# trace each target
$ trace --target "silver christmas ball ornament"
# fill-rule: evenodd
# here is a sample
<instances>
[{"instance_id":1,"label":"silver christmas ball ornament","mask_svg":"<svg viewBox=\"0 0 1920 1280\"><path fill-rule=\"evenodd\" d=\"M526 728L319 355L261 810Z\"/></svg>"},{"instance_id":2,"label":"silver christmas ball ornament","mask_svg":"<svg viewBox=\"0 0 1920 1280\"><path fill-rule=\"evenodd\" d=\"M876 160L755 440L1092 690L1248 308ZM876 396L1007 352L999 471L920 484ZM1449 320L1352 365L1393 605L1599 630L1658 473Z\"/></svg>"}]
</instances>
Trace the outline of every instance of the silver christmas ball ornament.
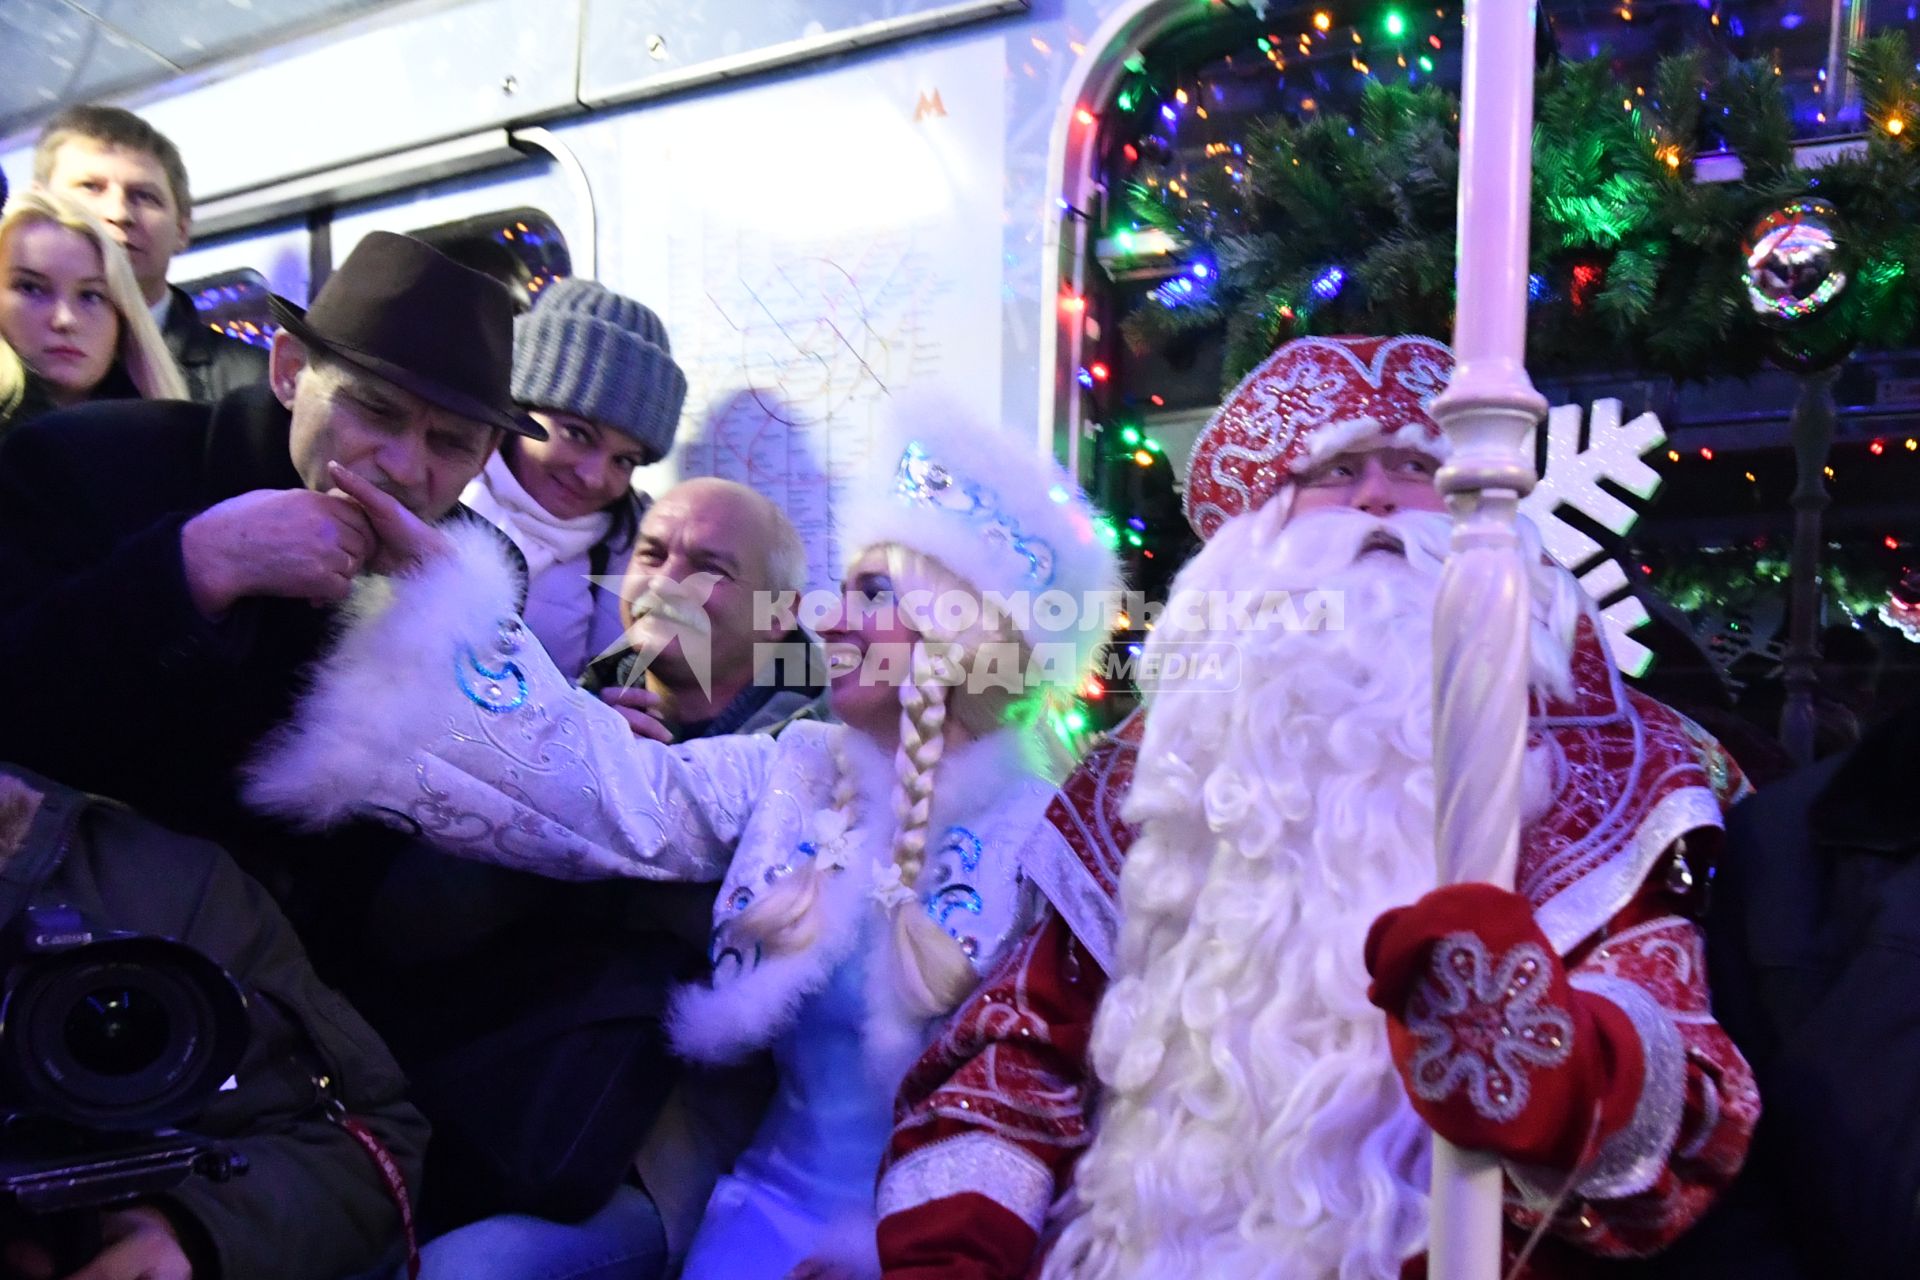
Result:
<instances>
[{"instance_id":1,"label":"silver christmas ball ornament","mask_svg":"<svg viewBox=\"0 0 1920 1280\"><path fill-rule=\"evenodd\" d=\"M1824 200L1801 198L1770 212L1756 222L1743 245L1745 289L1751 308L1762 319L1778 325L1796 325L1829 310L1848 286L1847 245L1836 208Z\"/></svg>"}]
</instances>

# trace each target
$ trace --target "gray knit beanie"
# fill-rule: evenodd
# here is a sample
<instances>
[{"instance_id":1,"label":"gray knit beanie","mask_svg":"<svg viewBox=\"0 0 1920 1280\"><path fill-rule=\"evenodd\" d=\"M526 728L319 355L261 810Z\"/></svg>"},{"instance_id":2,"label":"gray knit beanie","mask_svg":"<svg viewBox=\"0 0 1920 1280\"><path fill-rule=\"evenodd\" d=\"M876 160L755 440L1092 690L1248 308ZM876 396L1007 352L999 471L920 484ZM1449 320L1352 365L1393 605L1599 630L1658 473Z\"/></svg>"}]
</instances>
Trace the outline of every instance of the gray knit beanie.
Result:
<instances>
[{"instance_id":1,"label":"gray knit beanie","mask_svg":"<svg viewBox=\"0 0 1920 1280\"><path fill-rule=\"evenodd\" d=\"M672 357L664 325L651 309L591 281L563 276L540 293L532 310L516 319L511 395L525 408L563 412L625 433L663 458L672 447L687 388L686 377Z\"/></svg>"}]
</instances>

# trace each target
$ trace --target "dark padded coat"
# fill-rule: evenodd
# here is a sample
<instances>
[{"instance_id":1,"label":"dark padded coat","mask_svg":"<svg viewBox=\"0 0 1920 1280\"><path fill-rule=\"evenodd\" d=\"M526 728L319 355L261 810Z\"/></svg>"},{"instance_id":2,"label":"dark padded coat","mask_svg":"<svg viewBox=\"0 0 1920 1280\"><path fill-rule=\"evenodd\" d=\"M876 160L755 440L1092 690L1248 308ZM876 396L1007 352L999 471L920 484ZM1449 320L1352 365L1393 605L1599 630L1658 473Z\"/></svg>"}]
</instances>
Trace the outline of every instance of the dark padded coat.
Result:
<instances>
[{"instance_id":1,"label":"dark padded coat","mask_svg":"<svg viewBox=\"0 0 1920 1280\"><path fill-rule=\"evenodd\" d=\"M160 1200L194 1263L196 1280L332 1280L401 1259L402 1237L398 1206L368 1153L326 1115L331 1100L375 1132L417 1191L427 1125L403 1097L404 1081L390 1054L365 1021L315 976L293 931L265 892L215 845L166 830L113 803L47 781L14 766L0 765L0 863L9 879L27 877L52 899L77 909L94 927L171 937L198 949L224 966L246 993L253 1036L230 1089L182 1129L228 1141L249 1163L249 1172L221 1184L192 1179Z\"/></svg>"},{"instance_id":2,"label":"dark padded coat","mask_svg":"<svg viewBox=\"0 0 1920 1280\"><path fill-rule=\"evenodd\" d=\"M1920 711L1909 711L1870 732L1851 752L1810 767L1762 791L1732 812L1707 924L1714 1011L1749 1059L1760 1088L1764 1109L1747 1167L1721 1204L1663 1260L1663 1273L1692 1280L1882 1277L1913 1275L1920 1255L1920 828L1905 815L1920 736Z\"/></svg>"}]
</instances>

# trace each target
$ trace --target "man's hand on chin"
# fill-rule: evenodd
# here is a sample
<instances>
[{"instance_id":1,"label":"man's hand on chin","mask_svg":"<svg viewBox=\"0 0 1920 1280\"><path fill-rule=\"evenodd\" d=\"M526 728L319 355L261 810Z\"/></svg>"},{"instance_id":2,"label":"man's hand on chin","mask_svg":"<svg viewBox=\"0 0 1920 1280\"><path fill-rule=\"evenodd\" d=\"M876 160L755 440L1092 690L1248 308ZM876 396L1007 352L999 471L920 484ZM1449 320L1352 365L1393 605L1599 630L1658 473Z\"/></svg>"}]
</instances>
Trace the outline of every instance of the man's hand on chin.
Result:
<instances>
[{"instance_id":1,"label":"man's hand on chin","mask_svg":"<svg viewBox=\"0 0 1920 1280\"><path fill-rule=\"evenodd\" d=\"M389 574L404 572L453 553L453 545L444 533L425 522L399 501L370 481L349 470L336 460L328 463L330 475L337 487L333 492L351 501L363 511L377 542L376 548L367 560L367 567L375 573Z\"/></svg>"}]
</instances>

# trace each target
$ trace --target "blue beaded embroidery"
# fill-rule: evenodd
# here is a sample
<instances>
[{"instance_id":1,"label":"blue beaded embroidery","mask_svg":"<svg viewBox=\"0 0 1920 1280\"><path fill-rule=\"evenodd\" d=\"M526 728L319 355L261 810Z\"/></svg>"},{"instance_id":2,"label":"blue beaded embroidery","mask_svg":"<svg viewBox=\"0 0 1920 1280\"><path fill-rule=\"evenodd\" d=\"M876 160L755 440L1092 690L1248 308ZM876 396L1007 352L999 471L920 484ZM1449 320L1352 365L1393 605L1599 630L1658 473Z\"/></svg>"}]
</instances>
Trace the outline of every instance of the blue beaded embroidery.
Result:
<instances>
[{"instance_id":1,"label":"blue beaded embroidery","mask_svg":"<svg viewBox=\"0 0 1920 1280\"><path fill-rule=\"evenodd\" d=\"M484 711L497 714L516 710L526 703L529 693L529 686L525 675L517 665L509 661L496 671L484 666L471 646L464 646L461 661L456 663L456 677L463 695ZM469 673L469 669L489 682L484 690L475 688ZM516 685L512 696L505 694L500 682L511 679Z\"/></svg>"},{"instance_id":2,"label":"blue beaded embroidery","mask_svg":"<svg viewBox=\"0 0 1920 1280\"><path fill-rule=\"evenodd\" d=\"M936 852L936 858L957 857L964 871L970 875L976 870L982 857L983 845L980 839L968 829L960 826L952 826L947 829Z\"/></svg>"},{"instance_id":3,"label":"blue beaded embroidery","mask_svg":"<svg viewBox=\"0 0 1920 1280\"><path fill-rule=\"evenodd\" d=\"M984 905L981 895L969 885L957 884L939 890L927 900L926 909L930 916L958 940L960 936L948 922L956 912L964 911L976 916L982 913Z\"/></svg>"},{"instance_id":4,"label":"blue beaded embroidery","mask_svg":"<svg viewBox=\"0 0 1920 1280\"><path fill-rule=\"evenodd\" d=\"M1035 535L1024 535L1016 519L998 509L989 490L980 484L963 481L944 465L931 460L919 442L908 443L896 468L895 493L912 504L931 506L963 516L979 526L982 537L990 543L1010 549L1028 562L1028 576L1039 589L1050 586L1054 578L1055 552L1050 543Z\"/></svg>"}]
</instances>

